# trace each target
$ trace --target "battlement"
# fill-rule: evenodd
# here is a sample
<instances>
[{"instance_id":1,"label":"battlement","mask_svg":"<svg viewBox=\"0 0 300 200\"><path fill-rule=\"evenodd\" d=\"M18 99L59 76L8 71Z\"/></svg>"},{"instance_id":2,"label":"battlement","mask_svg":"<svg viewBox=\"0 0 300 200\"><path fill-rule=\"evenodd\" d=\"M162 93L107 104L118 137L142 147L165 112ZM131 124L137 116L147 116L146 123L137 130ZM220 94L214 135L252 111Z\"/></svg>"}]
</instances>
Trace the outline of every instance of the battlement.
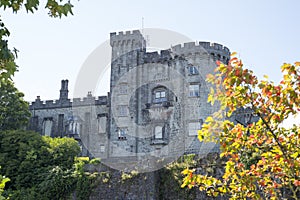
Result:
<instances>
[{"instance_id":1,"label":"battlement","mask_svg":"<svg viewBox=\"0 0 300 200\"><path fill-rule=\"evenodd\" d=\"M204 42L202 41L197 43L195 42L190 42L182 44L179 44L170 48L173 54L181 56L187 56L195 54L209 55L213 60L220 60L225 63L229 62L230 56L230 51L227 47L217 43Z\"/></svg>"},{"instance_id":2,"label":"battlement","mask_svg":"<svg viewBox=\"0 0 300 200\"><path fill-rule=\"evenodd\" d=\"M217 43L203 42L197 42L199 43L193 42L189 42L187 43L181 44L171 47L172 51L176 53L195 52L202 52L206 51L209 52L214 51L219 52L223 54L230 55L230 50L226 47L222 45Z\"/></svg>"},{"instance_id":3,"label":"battlement","mask_svg":"<svg viewBox=\"0 0 300 200\"><path fill-rule=\"evenodd\" d=\"M171 54L170 50L161 50L160 52L156 51L157 52L147 52L145 53L143 58L144 62L144 63L148 63L163 62L168 60L171 59Z\"/></svg>"},{"instance_id":4,"label":"battlement","mask_svg":"<svg viewBox=\"0 0 300 200\"><path fill-rule=\"evenodd\" d=\"M217 59L222 61L225 62L229 60L230 54L230 52L228 48L222 45L217 43L203 42L196 43L194 42L188 42L190 43L179 44L175 46L171 47L171 49L164 50L153 52L146 52L143 57L144 63L148 63L163 62L171 59L174 54L176 55L183 56L191 55L196 54L204 54L212 56L213 59Z\"/></svg>"},{"instance_id":5,"label":"battlement","mask_svg":"<svg viewBox=\"0 0 300 200\"><path fill-rule=\"evenodd\" d=\"M106 96L98 96L97 98L93 96L89 96L82 98L76 98L63 100L50 100L42 101L38 95L37 99L33 102L31 102L29 108L31 109L29 110L40 109L48 109L72 107L79 106L101 105L107 105L108 103L108 97Z\"/></svg>"},{"instance_id":6,"label":"battlement","mask_svg":"<svg viewBox=\"0 0 300 200\"><path fill-rule=\"evenodd\" d=\"M126 32L122 31L118 32L119 33L114 32L110 33L110 37L118 36L121 37L126 36L124 37L134 35L139 35L141 34L139 30L133 30L131 31L124 31Z\"/></svg>"},{"instance_id":7,"label":"battlement","mask_svg":"<svg viewBox=\"0 0 300 200\"><path fill-rule=\"evenodd\" d=\"M110 44L112 47L125 46L125 45L130 46L136 47L137 45L140 46L144 46L144 48L146 43L143 36L140 32L139 30L134 30L132 31L120 32L118 33L114 32L110 33Z\"/></svg>"}]
</instances>

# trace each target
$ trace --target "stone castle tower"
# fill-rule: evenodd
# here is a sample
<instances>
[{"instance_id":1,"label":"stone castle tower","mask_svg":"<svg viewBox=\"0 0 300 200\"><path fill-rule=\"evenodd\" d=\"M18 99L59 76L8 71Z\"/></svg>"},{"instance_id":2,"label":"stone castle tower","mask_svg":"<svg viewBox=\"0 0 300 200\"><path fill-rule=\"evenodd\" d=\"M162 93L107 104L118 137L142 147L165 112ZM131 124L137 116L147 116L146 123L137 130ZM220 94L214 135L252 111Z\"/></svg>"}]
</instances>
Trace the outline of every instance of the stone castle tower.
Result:
<instances>
[{"instance_id":1,"label":"stone castle tower","mask_svg":"<svg viewBox=\"0 0 300 200\"><path fill-rule=\"evenodd\" d=\"M138 30L110 34L110 44L112 48L110 87L110 92L108 96L94 97L90 93L82 99L75 98L71 101L68 97L68 80L62 80L59 100L50 100L42 102L39 96L30 106L32 114L30 129L38 131L43 135L48 135L54 137L61 137L66 136L73 137L81 143L83 154L98 157L111 166L131 169L135 167L142 171L150 168L154 170L164 163L160 160L171 160L185 153L205 154L209 151L216 151L217 147L213 144L201 144L197 138L197 132L206 118L216 109L206 102L210 87L205 81L206 75L214 71L216 59L227 63L230 56L229 49L219 44L206 42L180 44L159 52L147 52L145 39Z\"/></svg>"}]
</instances>

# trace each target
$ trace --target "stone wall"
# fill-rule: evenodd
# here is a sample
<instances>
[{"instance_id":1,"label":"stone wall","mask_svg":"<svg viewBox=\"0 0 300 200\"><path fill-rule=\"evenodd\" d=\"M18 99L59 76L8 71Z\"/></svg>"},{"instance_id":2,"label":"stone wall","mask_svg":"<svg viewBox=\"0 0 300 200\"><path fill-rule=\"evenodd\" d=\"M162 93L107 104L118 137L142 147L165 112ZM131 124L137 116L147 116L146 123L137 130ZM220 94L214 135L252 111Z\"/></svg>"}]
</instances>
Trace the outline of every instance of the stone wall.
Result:
<instances>
[{"instance_id":1,"label":"stone wall","mask_svg":"<svg viewBox=\"0 0 300 200\"><path fill-rule=\"evenodd\" d=\"M181 171L188 167L197 168L196 173L206 174L221 178L224 171L224 161L220 160L218 153L213 153L201 158L194 155L187 155L180 158L178 160L167 165L163 168L157 171L145 173L127 172L127 173L109 168L103 165L97 166L89 166L89 171L93 172L97 171L101 175L90 197L90 200L106 199L123 200L183 200L181 199L189 200L208 200L206 199L225 200L229 198L219 196L219 197L213 197L207 196L205 192L200 192L198 188L194 188L190 189L181 187L183 177Z\"/></svg>"}]
</instances>

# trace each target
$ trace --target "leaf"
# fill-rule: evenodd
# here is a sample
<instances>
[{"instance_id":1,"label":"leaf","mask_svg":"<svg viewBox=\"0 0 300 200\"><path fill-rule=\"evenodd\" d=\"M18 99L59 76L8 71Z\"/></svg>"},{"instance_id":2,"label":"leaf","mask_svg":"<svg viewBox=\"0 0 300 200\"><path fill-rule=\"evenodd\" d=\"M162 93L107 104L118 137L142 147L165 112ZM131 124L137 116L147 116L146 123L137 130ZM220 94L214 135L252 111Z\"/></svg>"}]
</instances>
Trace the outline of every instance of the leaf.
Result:
<instances>
[{"instance_id":1,"label":"leaf","mask_svg":"<svg viewBox=\"0 0 300 200\"><path fill-rule=\"evenodd\" d=\"M300 66L300 62L295 62L294 65L296 66Z\"/></svg>"},{"instance_id":2,"label":"leaf","mask_svg":"<svg viewBox=\"0 0 300 200\"><path fill-rule=\"evenodd\" d=\"M237 52L232 52L230 56L233 57L237 55Z\"/></svg>"}]
</instances>

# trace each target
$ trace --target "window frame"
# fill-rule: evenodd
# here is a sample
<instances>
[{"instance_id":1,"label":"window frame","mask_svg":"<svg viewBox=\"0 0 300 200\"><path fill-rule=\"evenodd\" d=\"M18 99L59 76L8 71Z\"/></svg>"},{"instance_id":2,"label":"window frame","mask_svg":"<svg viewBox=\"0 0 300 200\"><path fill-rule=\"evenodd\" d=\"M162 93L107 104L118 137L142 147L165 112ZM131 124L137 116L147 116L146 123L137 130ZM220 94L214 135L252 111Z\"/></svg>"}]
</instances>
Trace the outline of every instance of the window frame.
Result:
<instances>
[{"instance_id":1,"label":"window frame","mask_svg":"<svg viewBox=\"0 0 300 200\"><path fill-rule=\"evenodd\" d=\"M168 97L167 88L163 87L156 87L158 88L154 88L152 91L152 102L156 104L162 103L168 101Z\"/></svg>"},{"instance_id":2,"label":"window frame","mask_svg":"<svg viewBox=\"0 0 300 200\"><path fill-rule=\"evenodd\" d=\"M189 97L199 97L200 95L200 84L198 83L190 83L188 90L189 88ZM197 86L197 89L195 89L195 86Z\"/></svg>"},{"instance_id":3,"label":"window frame","mask_svg":"<svg viewBox=\"0 0 300 200\"><path fill-rule=\"evenodd\" d=\"M164 136L164 132L163 134L164 131L163 126L159 125L157 125L156 127L155 125L154 132L154 139L159 140L163 140ZM160 132L157 132L157 128L160 128ZM160 137L156 137L158 136L158 133Z\"/></svg>"},{"instance_id":4,"label":"window frame","mask_svg":"<svg viewBox=\"0 0 300 200\"><path fill-rule=\"evenodd\" d=\"M191 75L199 75L199 71L196 66L192 65L190 66L188 66L188 74Z\"/></svg>"},{"instance_id":5,"label":"window frame","mask_svg":"<svg viewBox=\"0 0 300 200\"><path fill-rule=\"evenodd\" d=\"M120 128L118 128L118 139L121 140L126 140L126 136L128 132L128 129L124 127Z\"/></svg>"}]
</instances>

